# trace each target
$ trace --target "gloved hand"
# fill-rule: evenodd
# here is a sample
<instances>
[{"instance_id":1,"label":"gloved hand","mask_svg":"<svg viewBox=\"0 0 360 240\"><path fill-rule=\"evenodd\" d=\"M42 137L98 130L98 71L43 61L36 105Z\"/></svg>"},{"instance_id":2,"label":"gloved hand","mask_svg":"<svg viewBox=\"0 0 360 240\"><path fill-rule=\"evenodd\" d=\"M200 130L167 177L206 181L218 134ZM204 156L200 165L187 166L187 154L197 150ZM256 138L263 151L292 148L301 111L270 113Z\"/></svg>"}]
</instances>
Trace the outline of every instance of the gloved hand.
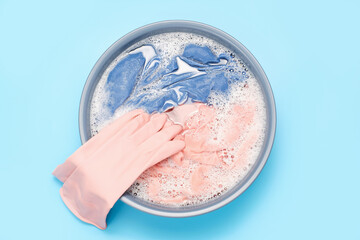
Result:
<instances>
[{"instance_id":1,"label":"gloved hand","mask_svg":"<svg viewBox=\"0 0 360 240\"><path fill-rule=\"evenodd\" d=\"M62 172L58 175L61 179L66 180L63 186L60 190L61 197L70 210L79 218L84 221L94 225L101 229L106 229L106 217L111 208L119 198L131 185L143 171L162 160L182 150L185 146L184 142L180 140L172 140L182 129L182 127L171 123L165 114L156 114L151 117L147 113L136 112L124 117L126 123L121 129L114 133L108 129L116 126L120 126L124 120L118 120L117 124L107 127L105 133L99 132L88 145L83 147L89 148L90 151L81 150L75 153L75 157L70 157L67 161L66 166L61 170L55 170L55 174ZM97 136L99 136L99 146L97 143Z\"/></svg>"},{"instance_id":2,"label":"gloved hand","mask_svg":"<svg viewBox=\"0 0 360 240\"><path fill-rule=\"evenodd\" d=\"M79 165L83 161L91 156L97 151L99 146L103 145L108 140L119 131L125 135L123 136L128 136L127 132L133 131L143 124L144 118L139 116L140 114L144 114L144 111L140 109L137 109L125 114L110 124L104 127L96 136L90 139L74 152L64 163L60 165L54 170L52 174L62 182L65 182L66 180ZM131 120L136 119L135 122Z\"/></svg>"}]
</instances>

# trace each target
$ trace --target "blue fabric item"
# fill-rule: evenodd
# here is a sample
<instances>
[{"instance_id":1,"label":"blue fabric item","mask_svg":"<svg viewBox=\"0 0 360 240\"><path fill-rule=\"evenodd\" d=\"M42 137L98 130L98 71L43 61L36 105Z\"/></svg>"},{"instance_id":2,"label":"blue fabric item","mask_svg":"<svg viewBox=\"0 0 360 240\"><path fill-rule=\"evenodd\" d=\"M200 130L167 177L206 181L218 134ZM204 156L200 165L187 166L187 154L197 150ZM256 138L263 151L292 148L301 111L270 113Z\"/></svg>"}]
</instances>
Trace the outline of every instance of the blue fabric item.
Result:
<instances>
[{"instance_id":1,"label":"blue fabric item","mask_svg":"<svg viewBox=\"0 0 360 240\"><path fill-rule=\"evenodd\" d=\"M206 103L209 95L211 91L217 91L225 93L228 89L229 79L234 79L228 71L229 63L234 60L224 53L217 58L208 47L190 44L185 47L183 54L175 57L166 68L160 68L160 61L153 46L151 46L157 56L150 56L143 52L141 47L131 52L116 65L109 75L105 86L109 94L109 100L107 104L112 114L121 106L128 106L132 108L141 108L150 113L155 112L163 112L175 106L185 103L190 99L193 102L201 102ZM150 46L146 45L147 49Z\"/></svg>"},{"instance_id":2,"label":"blue fabric item","mask_svg":"<svg viewBox=\"0 0 360 240\"><path fill-rule=\"evenodd\" d=\"M106 86L110 93L108 105L112 110L113 113L128 97L135 86L136 81L135 81L139 74L142 70L146 59L143 58L141 53L137 53L139 54L130 55L125 58L118 64L115 67L109 74L107 81L107 86Z\"/></svg>"}]
</instances>

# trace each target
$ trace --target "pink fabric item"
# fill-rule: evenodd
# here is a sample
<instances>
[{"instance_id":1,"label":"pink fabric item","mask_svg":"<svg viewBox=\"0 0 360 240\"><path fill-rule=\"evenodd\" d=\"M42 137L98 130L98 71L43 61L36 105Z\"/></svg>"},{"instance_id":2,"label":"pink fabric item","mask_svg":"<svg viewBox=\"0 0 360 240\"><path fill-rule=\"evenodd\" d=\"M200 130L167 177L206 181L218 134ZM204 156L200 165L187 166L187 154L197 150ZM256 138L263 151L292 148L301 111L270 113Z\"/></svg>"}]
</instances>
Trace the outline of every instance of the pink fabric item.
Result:
<instances>
[{"instance_id":1,"label":"pink fabric item","mask_svg":"<svg viewBox=\"0 0 360 240\"><path fill-rule=\"evenodd\" d=\"M226 122L222 124L223 135L222 139L211 139L212 132L219 129L212 129L215 124L218 120L215 108L201 103L195 103L176 107L167 114L171 120L183 126L183 130L175 139L185 141L186 147L181 151L171 157L171 160L177 165L176 167L166 167L166 162L171 161L169 160L159 163L147 170L137 181L148 181L148 194L151 199L157 202L168 203L179 203L193 196L206 194L210 187L219 185L221 179L216 178L209 179L209 172L215 167L222 169L231 169L237 167L242 168L246 166L246 160L249 149L256 141L258 137L256 133L246 134L245 131L252 122L254 117L255 108L254 104L234 105L231 111L226 113ZM191 173L189 179L182 180L189 183L190 189L183 189L179 188L164 194L161 194L162 185L167 183L164 180L164 176L171 178L175 176L181 178L189 172L189 159L198 163L198 167ZM246 140L237 149L233 147L234 142L238 139L240 135L244 136Z\"/></svg>"},{"instance_id":2,"label":"pink fabric item","mask_svg":"<svg viewBox=\"0 0 360 240\"><path fill-rule=\"evenodd\" d=\"M226 123L223 127L224 131L224 139L210 139L211 133L213 130L214 122L218 121L214 108L206 105L198 103L193 106L197 108L197 111L193 111L189 114L188 108L182 111L183 106L181 106L176 109L176 118L185 120L182 124L184 128L183 132L178 135L175 139L184 140L186 145L183 151L178 153L173 156L174 161L180 165L184 158L194 160L206 165L218 165L227 155L221 154L236 141L248 125L253 121L255 108L253 105L248 104L245 106L234 105L231 112L228 113L229 116ZM237 155L238 158L245 153L246 148L253 144L257 136L252 136L247 143Z\"/></svg>"},{"instance_id":3,"label":"pink fabric item","mask_svg":"<svg viewBox=\"0 0 360 240\"><path fill-rule=\"evenodd\" d=\"M101 229L106 229L106 218L108 213L118 199L146 169L180 151L186 146L182 140L172 140L182 129L181 125L176 125L169 121L165 114L156 114L150 117L149 114L138 111L134 111L124 116L92 138L89 142L81 147L61 166L54 171L54 175L60 179L65 181L63 186L60 190L61 197L66 205L77 217L83 221L94 225Z\"/></svg>"}]
</instances>

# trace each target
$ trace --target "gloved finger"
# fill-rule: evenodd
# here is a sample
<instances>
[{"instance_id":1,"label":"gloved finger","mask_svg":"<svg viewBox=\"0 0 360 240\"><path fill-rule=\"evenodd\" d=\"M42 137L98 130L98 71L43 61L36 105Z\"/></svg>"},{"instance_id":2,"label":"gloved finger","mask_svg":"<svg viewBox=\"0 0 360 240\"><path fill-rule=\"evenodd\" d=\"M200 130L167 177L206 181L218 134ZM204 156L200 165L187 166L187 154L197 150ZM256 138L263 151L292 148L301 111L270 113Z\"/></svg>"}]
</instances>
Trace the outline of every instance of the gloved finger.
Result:
<instances>
[{"instance_id":1,"label":"gloved finger","mask_svg":"<svg viewBox=\"0 0 360 240\"><path fill-rule=\"evenodd\" d=\"M98 147L104 144L121 129L130 121L139 116L139 115L144 113L144 111L140 109L137 109L125 114L116 120L112 123L103 128L96 136L96 138L91 138L69 157L64 163L60 165L54 170L52 174L61 181L65 182L66 180L83 160L88 158L97 151Z\"/></svg>"},{"instance_id":2,"label":"gloved finger","mask_svg":"<svg viewBox=\"0 0 360 240\"><path fill-rule=\"evenodd\" d=\"M185 142L180 140L171 140L173 141L169 141L164 144L159 148L154 151L151 155L152 155L149 167L156 164L161 161L166 159L175 154L179 152L185 148Z\"/></svg>"},{"instance_id":3,"label":"gloved finger","mask_svg":"<svg viewBox=\"0 0 360 240\"><path fill-rule=\"evenodd\" d=\"M166 128L164 128L160 131L155 134L151 137L141 144L141 149L143 149L146 151L153 150L151 149L156 149L160 147L165 143L172 139L178 134L182 131L182 126L178 125L173 125Z\"/></svg>"},{"instance_id":4,"label":"gloved finger","mask_svg":"<svg viewBox=\"0 0 360 240\"><path fill-rule=\"evenodd\" d=\"M139 144L143 142L149 138L162 129L167 120L167 115L165 114L154 114L147 123L134 133L131 137L134 140Z\"/></svg>"},{"instance_id":5,"label":"gloved finger","mask_svg":"<svg viewBox=\"0 0 360 240\"><path fill-rule=\"evenodd\" d=\"M98 136L104 136L106 140L109 136L106 134L113 133L114 133L123 127L124 127L125 124L134 118L143 113L144 113L144 110L140 109L136 109L134 110L129 112L123 115L111 123L107 125L102 129L101 129L97 135ZM91 139L88 141L89 142Z\"/></svg>"},{"instance_id":6,"label":"gloved finger","mask_svg":"<svg viewBox=\"0 0 360 240\"><path fill-rule=\"evenodd\" d=\"M147 123L150 119L150 115L147 113L142 113L135 118L130 121L122 128L119 131L116 135L122 137L126 137L130 136L137 130Z\"/></svg>"},{"instance_id":7,"label":"gloved finger","mask_svg":"<svg viewBox=\"0 0 360 240\"><path fill-rule=\"evenodd\" d=\"M170 126L174 125L173 121L170 120L166 121L166 122L163 127L164 128L166 128ZM168 117L169 119L169 116Z\"/></svg>"}]
</instances>

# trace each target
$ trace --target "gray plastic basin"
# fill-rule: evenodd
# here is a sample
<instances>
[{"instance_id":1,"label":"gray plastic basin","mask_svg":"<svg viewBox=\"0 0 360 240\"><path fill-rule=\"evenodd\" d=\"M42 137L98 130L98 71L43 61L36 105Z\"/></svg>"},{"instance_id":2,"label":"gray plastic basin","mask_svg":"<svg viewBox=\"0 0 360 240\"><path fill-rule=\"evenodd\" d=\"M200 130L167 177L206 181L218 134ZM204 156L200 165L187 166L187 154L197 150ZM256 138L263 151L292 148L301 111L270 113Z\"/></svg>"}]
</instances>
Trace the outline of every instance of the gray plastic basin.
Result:
<instances>
[{"instance_id":1,"label":"gray plastic basin","mask_svg":"<svg viewBox=\"0 0 360 240\"><path fill-rule=\"evenodd\" d=\"M95 64L88 77L83 90L80 103L79 114L79 127L82 144L84 143L91 137L90 130L90 105L95 88L103 73L110 63L122 52L135 43L143 39L153 35L170 32L186 32L195 33L214 40L220 43L232 51L241 58L252 72L261 85L266 104L267 114L267 121L265 141L257 160L247 175L233 188L229 190L221 196L216 198L201 205L181 207L177 208L152 204L126 193L120 198L123 202L133 207L145 212L156 215L170 217L187 217L194 216L210 212L223 206L230 202L243 193L257 177L266 163L272 147L275 135L276 123L276 114L275 103L271 87L267 78L261 66L252 54L238 41L226 33L216 28L202 23L190 21L179 21L175 20L158 22L141 27L129 33L121 38L108 48Z\"/></svg>"}]
</instances>

